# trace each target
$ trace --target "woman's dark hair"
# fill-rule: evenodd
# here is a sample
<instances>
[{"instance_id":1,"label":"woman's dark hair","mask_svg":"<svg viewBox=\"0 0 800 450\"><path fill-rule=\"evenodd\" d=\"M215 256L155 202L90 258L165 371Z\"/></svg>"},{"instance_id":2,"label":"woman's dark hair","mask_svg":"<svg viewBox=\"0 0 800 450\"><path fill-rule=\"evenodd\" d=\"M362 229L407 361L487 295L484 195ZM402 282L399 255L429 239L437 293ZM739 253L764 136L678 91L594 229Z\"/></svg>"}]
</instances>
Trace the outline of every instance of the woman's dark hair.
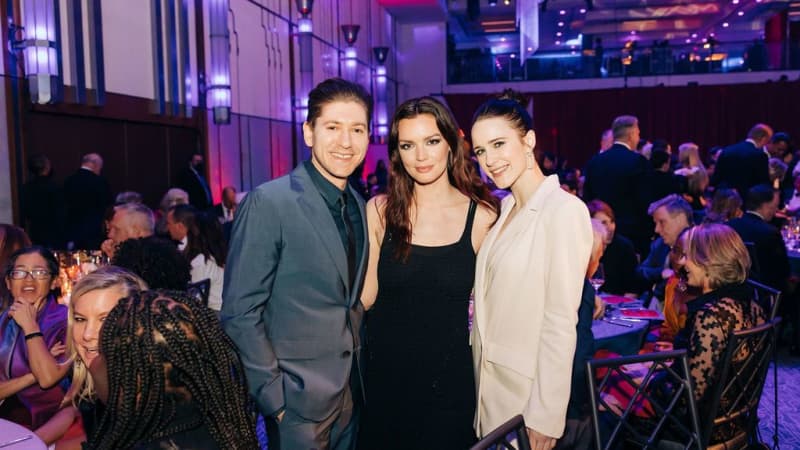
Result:
<instances>
[{"instance_id":1,"label":"woman's dark hair","mask_svg":"<svg viewBox=\"0 0 800 450\"><path fill-rule=\"evenodd\" d=\"M138 239L129 239L121 243L115 253L111 263L134 273L143 279L151 289L162 289L185 290L191 278L191 269L189 263L172 242L152 236Z\"/></svg>"},{"instance_id":2,"label":"woman's dark hair","mask_svg":"<svg viewBox=\"0 0 800 450\"><path fill-rule=\"evenodd\" d=\"M478 120L499 117L506 119L516 131L523 137L528 131L533 129L532 119L526 108L528 101L523 95L511 89L507 89L494 98L489 99L479 107L473 115L472 123L473 127Z\"/></svg>"},{"instance_id":3,"label":"woman's dark hair","mask_svg":"<svg viewBox=\"0 0 800 450\"><path fill-rule=\"evenodd\" d=\"M244 370L233 342L222 330L215 313L184 293L163 291L144 291L120 300L107 317L101 330L100 349L107 362L109 386L107 409L95 431L88 438L88 449L129 449L140 443L168 437L187 428L173 420L178 412L195 409L219 447L229 449L249 449L260 448L255 433L254 405L248 393Z\"/></svg>"},{"instance_id":4,"label":"woman's dark hair","mask_svg":"<svg viewBox=\"0 0 800 450\"><path fill-rule=\"evenodd\" d=\"M59 268L58 263L52 251L44 247L35 245L22 248L12 253L5 265L5 276L9 276L11 271L16 263L17 260L20 256L30 254L38 254L45 260L48 270L54 278L59 272Z\"/></svg>"},{"instance_id":5,"label":"woman's dark hair","mask_svg":"<svg viewBox=\"0 0 800 450\"><path fill-rule=\"evenodd\" d=\"M183 252L186 258L190 262L198 255L203 255L206 261L212 256L218 266L224 267L227 254L227 249L222 228L217 218L208 213L199 211L191 205L177 205L170 209L173 215L173 220L184 225L187 230L187 244Z\"/></svg>"},{"instance_id":6,"label":"woman's dark hair","mask_svg":"<svg viewBox=\"0 0 800 450\"><path fill-rule=\"evenodd\" d=\"M422 97L409 100L400 105L395 112L388 139L388 147L390 166L390 173L385 211L386 230L395 242L395 258L405 262L410 252L412 228L409 210L414 200L414 180L405 170L399 151L399 124L401 120L412 119L422 115L429 115L434 118L438 129L449 146L448 165L448 179L450 184L472 200L499 213L499 203L482 181L470 160L458 127L450 111L439 101L431 97Z\"/></svg>"},{"instance_id":7,"label":"woman's dark hair","mask_svg":"<svg viewBox=\"0 0 800 450\"><path fill-rule=\"evenodd\" d=\"M367 125L369 126L372 117L373 101L371 95L360 84L339 78L330 78L320 83L309 92L307 123L313 127L317 118L321 115L323 107L327 104L338 101L353 101L362 105L366 109Z\"/></svg>"},{"instance_id":8,"label":"woman's dark hair","mask_svg":"<svg viewBox=\"0 0 800 450\"><path fill-rule=\"evenodd\" d=\"M10 224L0 224L0 269L6 274L6 262L10 259L12 254L23 248L31 246L31 241L23 229Z\"/></svg>"}]
</instances>

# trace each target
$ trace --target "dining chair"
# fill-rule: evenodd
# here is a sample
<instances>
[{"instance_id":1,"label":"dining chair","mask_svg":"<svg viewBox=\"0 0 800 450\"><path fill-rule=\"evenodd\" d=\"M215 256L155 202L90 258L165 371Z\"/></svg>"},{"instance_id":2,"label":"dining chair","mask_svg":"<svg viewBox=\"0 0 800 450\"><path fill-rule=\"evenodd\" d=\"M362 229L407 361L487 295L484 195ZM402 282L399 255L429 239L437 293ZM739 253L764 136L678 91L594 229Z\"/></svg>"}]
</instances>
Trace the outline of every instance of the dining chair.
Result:
<instances>
[{"instance_id":1,"label":"dining chair","mask_svg":"<svg viewBox=\"0 0 800 450\"><path fill-rule=\"evenodd\" d=\"M495 429L470 448L470 450L486 450L490 449L499 450L531 450L526 428L522 415L516 415Z\"/></svg>"},{"instance_id":2,"label":"dining chair","mask_svg":"<svg viewBox=\"0 0 800 450\"><path fill-rule=\"evenodd\" d=\"M733 450L747 448L751 445L759 445L758 426L758 408L770 363L775 349L776 337L781 319L777 318L761 325L748 329L732 332L721 361L717 365L722 371L713 386L709 404L698 412L704 419L701 425L704 448ZM777 449L778 422L777 391L773 441ZM717 441L714 445L708 446L712 438Z\"/></svg>"},{"instance_id":3,"label":"dining chair","mask_svg":"<svg viewBox=\"0 0 800 450\"><path fill-rule=\"evenodd\" d=\"M751 279L749 279L745 282L754 289L755 298L754 299L768 315L768 319L771 320L776 317L782 296L782 292L781 291Z\"/></svg>"},{"instance_id":4,"label":"dining chair","mask_svg":"<svg viewBox=\"0 0 800 450\"><path fill-rule=\"evenodd\" d=\"M646 449L666 448L701 449L701 437L699 423L685 350L677 350L614 358L594 359L587 362L587 372L596 450L624 448L632 447ZM670 389L657 389L657 385L669 385Z\"/></svg>"}]
</instances>

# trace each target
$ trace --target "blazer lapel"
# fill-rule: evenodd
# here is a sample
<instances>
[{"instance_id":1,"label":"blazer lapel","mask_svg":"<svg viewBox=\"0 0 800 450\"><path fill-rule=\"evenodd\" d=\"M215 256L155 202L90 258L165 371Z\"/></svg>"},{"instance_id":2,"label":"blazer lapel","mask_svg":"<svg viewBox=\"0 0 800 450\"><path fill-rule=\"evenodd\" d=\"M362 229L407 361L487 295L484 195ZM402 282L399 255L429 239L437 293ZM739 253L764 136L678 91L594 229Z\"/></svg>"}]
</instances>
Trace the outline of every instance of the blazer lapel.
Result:
<instances>
[{"instance_id":1,"label":"blazer lapel","mask_svg":"<svg viewBox=\"0 0 800 450\"><path fill-rule=\"evenodd\" d=\"M489 262L494 253L494 249L500 230L505 222L513 204L513 197L503 201L501 208L500 216L485 238L478 253L476 261L476 272L474 284L475 300L474 309L475 307L474 315L476 322L475 326L479 329L485 329L485 322L486 314L482 311L488 305L484 305L485 292L489 267Z\"/></svg>"},{"instance_id":2,"label":"blazer lapel","mask_svg":"<svg viewBox=\"0 0 800 450\"><path fill-rule=\"evenodd\" d=\"M347 291L348 289L347 256L339 235L337 227L321 195L316 189L305 168L301 164L291 173L291 185L293 190L298 193L297 202L309 221L311 227L317 235L333 261L339 275Z\"/></svg>"}]
</instances>

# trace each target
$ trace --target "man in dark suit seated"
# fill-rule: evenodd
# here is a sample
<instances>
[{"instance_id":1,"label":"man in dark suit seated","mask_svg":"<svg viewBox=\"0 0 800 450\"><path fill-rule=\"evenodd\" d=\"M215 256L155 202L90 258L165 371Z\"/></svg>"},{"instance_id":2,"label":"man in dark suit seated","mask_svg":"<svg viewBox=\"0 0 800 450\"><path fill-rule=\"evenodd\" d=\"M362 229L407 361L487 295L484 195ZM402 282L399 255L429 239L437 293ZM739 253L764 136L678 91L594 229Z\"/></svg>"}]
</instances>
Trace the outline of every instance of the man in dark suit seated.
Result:
<instances>
[{"instance_id":1,"label":"man in dark suit seated","mask_svg":"<svg viewBox=\"0 0 800 450\"><path fill-rule=\"evenodd\" d=\"M780 231L769 223L774 217L778 209L780 198L779 191L768 185L758 185L751 188L748 192L745 203L745 214L741 217L729 220L726 224L735 229L745 243L753 243L755 247L755 257L758 261L754 266L759 267L759 273L752 273L752 277L765 284L786 293L789 283L790 268L786 248Z\"/></svg>"},{"instance_id":2,"label":"man in dark suit seated","mask_svg":"<svg viewBox=\"0 0 800 450\"><path fill-rule=\"evenodd\" d=\"M340 79L328 79L309 92L308 117L303 126L304 141L311 149L311 159L299 165L289 174L261 185L247 195L236 212L225 274L222 312L223 328L237 345L245 368L250 392L265 420L271 450L320 448L335 450L355 448L361 393L360 335L364 309L359 297L366 268L368 245L364 201L346 181L365 157L368 146L372 99L361 85Z\"/></svg>"},{"instance_id":3,"label":"man in dark suit seated","mask_svg":"<svg viewBox=\"0 0 800 450\"><path fill-rule=\"evenodd\" d=\"M652 171L647 160L635 151L640 138L640 133L638 119L633 116L620 116L615 119L612 125L614 143L608 150L596 155L587 163L584 190L584 200L588 201L599 199L610 205L616 215L616 222L620 233L632 240L639 254L646 254L652 231L652 225L646 213L648 204L653 200L648 179Z\"/></svg>"},{"instance_id":4,"label":"man in dark suit seated","mask_svg":"<svg viewBox=\"0 0 800 450\"><path fill-rule=\"evenodd\" d=\"M232 186L226 186L222 192L222 201L212 208L212 212L222 225L223 224L233 221L235 212L238 205L236 201L236 188Z\"/></svg>"},{"instance_id":5,"label":"man in dark suit seated","mask_svg":"<svg viewBox=\"0 0 800 450\"><path fill-rule=\"evenodd\" d=\"M653 295L661 304L664 300L664 292L667 280L675 273L670 269L668 257L671 249L684 229L692 226L693 218L693 212L690 205L680 195L672 194L651 204L647 212L652 215L656 225L655 232L660 236L652 242L649 255L636 269L637 276L642 282L645 289L653 288Z\"/></svg>"},{"instance_id":6,"label":"man in dark suit seated","mask_svg":"<svg viewBox=\"0 0 800 450\"><path fill-rule=\"evenodd\" d=\"M112 197L108 181L100 175L103 167L103 159L99 154L91 153L82 156L80 169L64 181L64 197L67 213L67 246L76 249L98 249L103 237L103 218L107 207L112 204Z\"/></svg>"},{"instance_id":7,"label":"man in dark suit seated","mask_svg":"<svg viewBox=\"0 0 800 450\"><path fill-rule=\"evenodd\" d=\"M716 188L735 188L743 199L747 197L749 189L758 184L769 184L768 154L763 148L770 140L773 134L772 128L765 124L757 124L749 132L746 140L727 147L719 154L710 184Z\"/></svg>"}]
</instances>

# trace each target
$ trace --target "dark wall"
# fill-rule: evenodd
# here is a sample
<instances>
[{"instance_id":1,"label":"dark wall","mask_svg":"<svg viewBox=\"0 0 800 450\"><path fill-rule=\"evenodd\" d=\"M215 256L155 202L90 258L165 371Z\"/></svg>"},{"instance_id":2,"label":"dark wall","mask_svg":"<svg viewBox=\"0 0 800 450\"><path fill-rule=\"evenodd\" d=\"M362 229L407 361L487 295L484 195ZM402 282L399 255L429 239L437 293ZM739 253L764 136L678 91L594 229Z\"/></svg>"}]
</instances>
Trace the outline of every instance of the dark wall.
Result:
<instances>
[{"instance_id":1,"label":"dark wall","mask_svg":"<svg viewBox=\"0 0 800 450\"><path fill-rule=\"evenodd\" d=\"M675 151L682 142L694 141L705 151L715 145L726 145L743 140L748 130L758 122L768 123L776 131L786 131L800 143L800 81L732 85L632 88L526 94L533 99L533 115L538 151L551 151L568 160L570 166L581 167L597 152L601 132L609 127L615 116L631 113L639 118L642 137L650 140L662 138L669 141ZM468 139L472 115L479 105L487 98L486 94L455 94L445 96Z\"/></svg>"},{"instance_id":2,"label":"dark wall","mask_svg":"<svg viewBox=\"0 0 800 450\"><path fill-rule=\"evenodd\" d=\"M173 186L179 170L183 168L193 152L201 148L198 119L172 118L147 114L148 100L129 97L122 99L112 97L103 109L75 105L64 105L45 107L32 107L23 113L23 145L25 156L41 152L50 158L58 183L80 167L80 159L83 154L96 152L104 158L103 175L108 179L114 195L120 191L131 190L141 193L149 207L156 207L166 190ZM106 118L101 112L106 109Z\"/></svg>"}]
</instances>

